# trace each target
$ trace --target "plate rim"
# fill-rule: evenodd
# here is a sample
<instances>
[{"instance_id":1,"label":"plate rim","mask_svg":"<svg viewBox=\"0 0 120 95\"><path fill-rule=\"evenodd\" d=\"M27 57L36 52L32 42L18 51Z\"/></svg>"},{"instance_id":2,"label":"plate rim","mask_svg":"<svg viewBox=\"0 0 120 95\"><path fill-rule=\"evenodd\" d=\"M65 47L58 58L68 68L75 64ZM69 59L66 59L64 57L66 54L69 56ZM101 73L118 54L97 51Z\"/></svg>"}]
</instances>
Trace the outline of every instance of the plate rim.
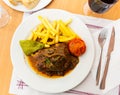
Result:
<instances>
[{"instance_id":1,"label":"plate rim","mask_svg":"<svg viewBox=\"0 0 120 95\"><path fill-rule=\"evenodd\" d=\"M78 19L80 19L78 17L74 16L75 15L67 11L58 9L44 9L42 10L37 12L31 15L24 21L20 24L13 35L12 41L11 42L10 53L12 61L13 66L14 64L13 65L12 52L12 44L14 37L14 36L16 32L17 30L18 32L19 27L26 21L28 21L26 20L32 17L32 16L40 13L40 12L49 11L57 11L62 12L66 14L66 13L71 15L72 16L73 16ZM73 87L70 87L70 88L66 90L65 88L65 90L55 91L56 92L52 91L47 91L48 94L49 93L58 93L66 91L71 89L78 85L83 81L84 81L84 80L88 75L91 69L94 61L94 59L93 57L91 65L89 69L89 72L87 72L87 73L83 80L77 84ZM92 37L91 33L88 34L91 36L93 46L95 49L94 43L93 37ZM43 90L37 89L38 90L42 92L46 92L45 90L41 91ZM95 58L95 50L94 50L93 54ZM87 29L88 29L87 26L84 24ZM15 71L17 72L16 68ZM35 90L36 88L33 87ZM82 20L81 22L83 23ZM23 79L22 76L21 78ZM31 85L29 86L32 87ZM88 31L89 31L90 30L88 30ZM26 83L26 82L25 81L25 83Z\"/></svg>"}]
</instances>

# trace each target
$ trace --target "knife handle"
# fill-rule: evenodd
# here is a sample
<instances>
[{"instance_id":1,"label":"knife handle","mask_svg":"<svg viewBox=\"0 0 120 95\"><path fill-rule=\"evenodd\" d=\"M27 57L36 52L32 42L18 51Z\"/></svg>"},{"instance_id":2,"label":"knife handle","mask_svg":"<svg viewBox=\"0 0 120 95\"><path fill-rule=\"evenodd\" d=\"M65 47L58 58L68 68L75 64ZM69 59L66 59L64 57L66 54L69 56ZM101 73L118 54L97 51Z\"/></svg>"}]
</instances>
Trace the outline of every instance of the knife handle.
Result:
<instances>
[{"instance_id":1,"label":"knife handle","mask_svg":"<svg viewBox=\"0 0 120 95\"><path fill-rule=\"evenodd\" d=\"M109 64L110 62L109 63L110 59L110 54L108 57L107 55L107 60L104 71L103 75L100 86L100 89L105 89L106 79L108 71Z\"/></svg>"}]
</instances>

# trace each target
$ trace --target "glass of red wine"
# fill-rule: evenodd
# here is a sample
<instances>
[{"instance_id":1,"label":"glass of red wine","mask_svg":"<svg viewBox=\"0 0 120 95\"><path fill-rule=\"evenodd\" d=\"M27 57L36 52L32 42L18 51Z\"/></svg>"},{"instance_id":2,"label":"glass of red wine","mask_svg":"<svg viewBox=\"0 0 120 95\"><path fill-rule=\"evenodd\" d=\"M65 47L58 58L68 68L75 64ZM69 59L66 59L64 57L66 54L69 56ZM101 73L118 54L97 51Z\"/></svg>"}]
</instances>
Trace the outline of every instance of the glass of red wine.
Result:
<instances>
[{"instance_id":1,"label":"glass of red wine","mask_svg":"<svg viewBox=\"0 0 120 95\"><path fill-rule=\"evenodd\" d=\"M89 1L85 4L84 9L84 11L85 15L86 15L91 12L92 12L100 14L104 13L110 9L118 0L87 0Z\"/></svg>"}]
</instances>

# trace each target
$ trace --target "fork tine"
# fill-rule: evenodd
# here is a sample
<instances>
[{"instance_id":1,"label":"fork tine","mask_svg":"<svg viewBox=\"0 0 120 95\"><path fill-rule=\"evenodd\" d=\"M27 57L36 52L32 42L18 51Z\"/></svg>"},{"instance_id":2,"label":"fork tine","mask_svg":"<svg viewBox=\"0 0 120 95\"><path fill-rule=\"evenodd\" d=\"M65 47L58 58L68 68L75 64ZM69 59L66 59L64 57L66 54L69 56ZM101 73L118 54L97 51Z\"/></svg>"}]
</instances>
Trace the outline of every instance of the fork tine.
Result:
<instances>
[{"instance_id":1,"label":"fork tine","mask_svg":"<svg viewBox=\"0 0 120 95\"><path fill-rule=\"evenodd\" d=\"M107 29L105 28L103 29L102 29L99 35L103 38L106 38L107 36Z\"/></svg>"}]
</instances>

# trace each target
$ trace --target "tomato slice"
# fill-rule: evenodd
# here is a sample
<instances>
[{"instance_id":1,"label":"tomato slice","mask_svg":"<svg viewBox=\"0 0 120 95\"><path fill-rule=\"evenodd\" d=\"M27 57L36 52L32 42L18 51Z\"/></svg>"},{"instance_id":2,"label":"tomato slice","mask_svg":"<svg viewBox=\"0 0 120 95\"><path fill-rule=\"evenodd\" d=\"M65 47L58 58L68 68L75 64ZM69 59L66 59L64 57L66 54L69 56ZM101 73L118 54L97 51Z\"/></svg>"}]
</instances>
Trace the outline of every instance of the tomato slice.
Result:
<instances>
[{"instance_id":1,"label":"tomato slice","mask_svg":"<svg viewBox=\"0 0 120 95\"><path fill-rule=\"evenodd\" d=\"M83 54L86 50L86 45L84 41L82 39L78 38L76 38L72 39L70 42L69 40L68 47L72 55L73 54L75 56L79 56Z\"/></svg>"}]
</instances>

